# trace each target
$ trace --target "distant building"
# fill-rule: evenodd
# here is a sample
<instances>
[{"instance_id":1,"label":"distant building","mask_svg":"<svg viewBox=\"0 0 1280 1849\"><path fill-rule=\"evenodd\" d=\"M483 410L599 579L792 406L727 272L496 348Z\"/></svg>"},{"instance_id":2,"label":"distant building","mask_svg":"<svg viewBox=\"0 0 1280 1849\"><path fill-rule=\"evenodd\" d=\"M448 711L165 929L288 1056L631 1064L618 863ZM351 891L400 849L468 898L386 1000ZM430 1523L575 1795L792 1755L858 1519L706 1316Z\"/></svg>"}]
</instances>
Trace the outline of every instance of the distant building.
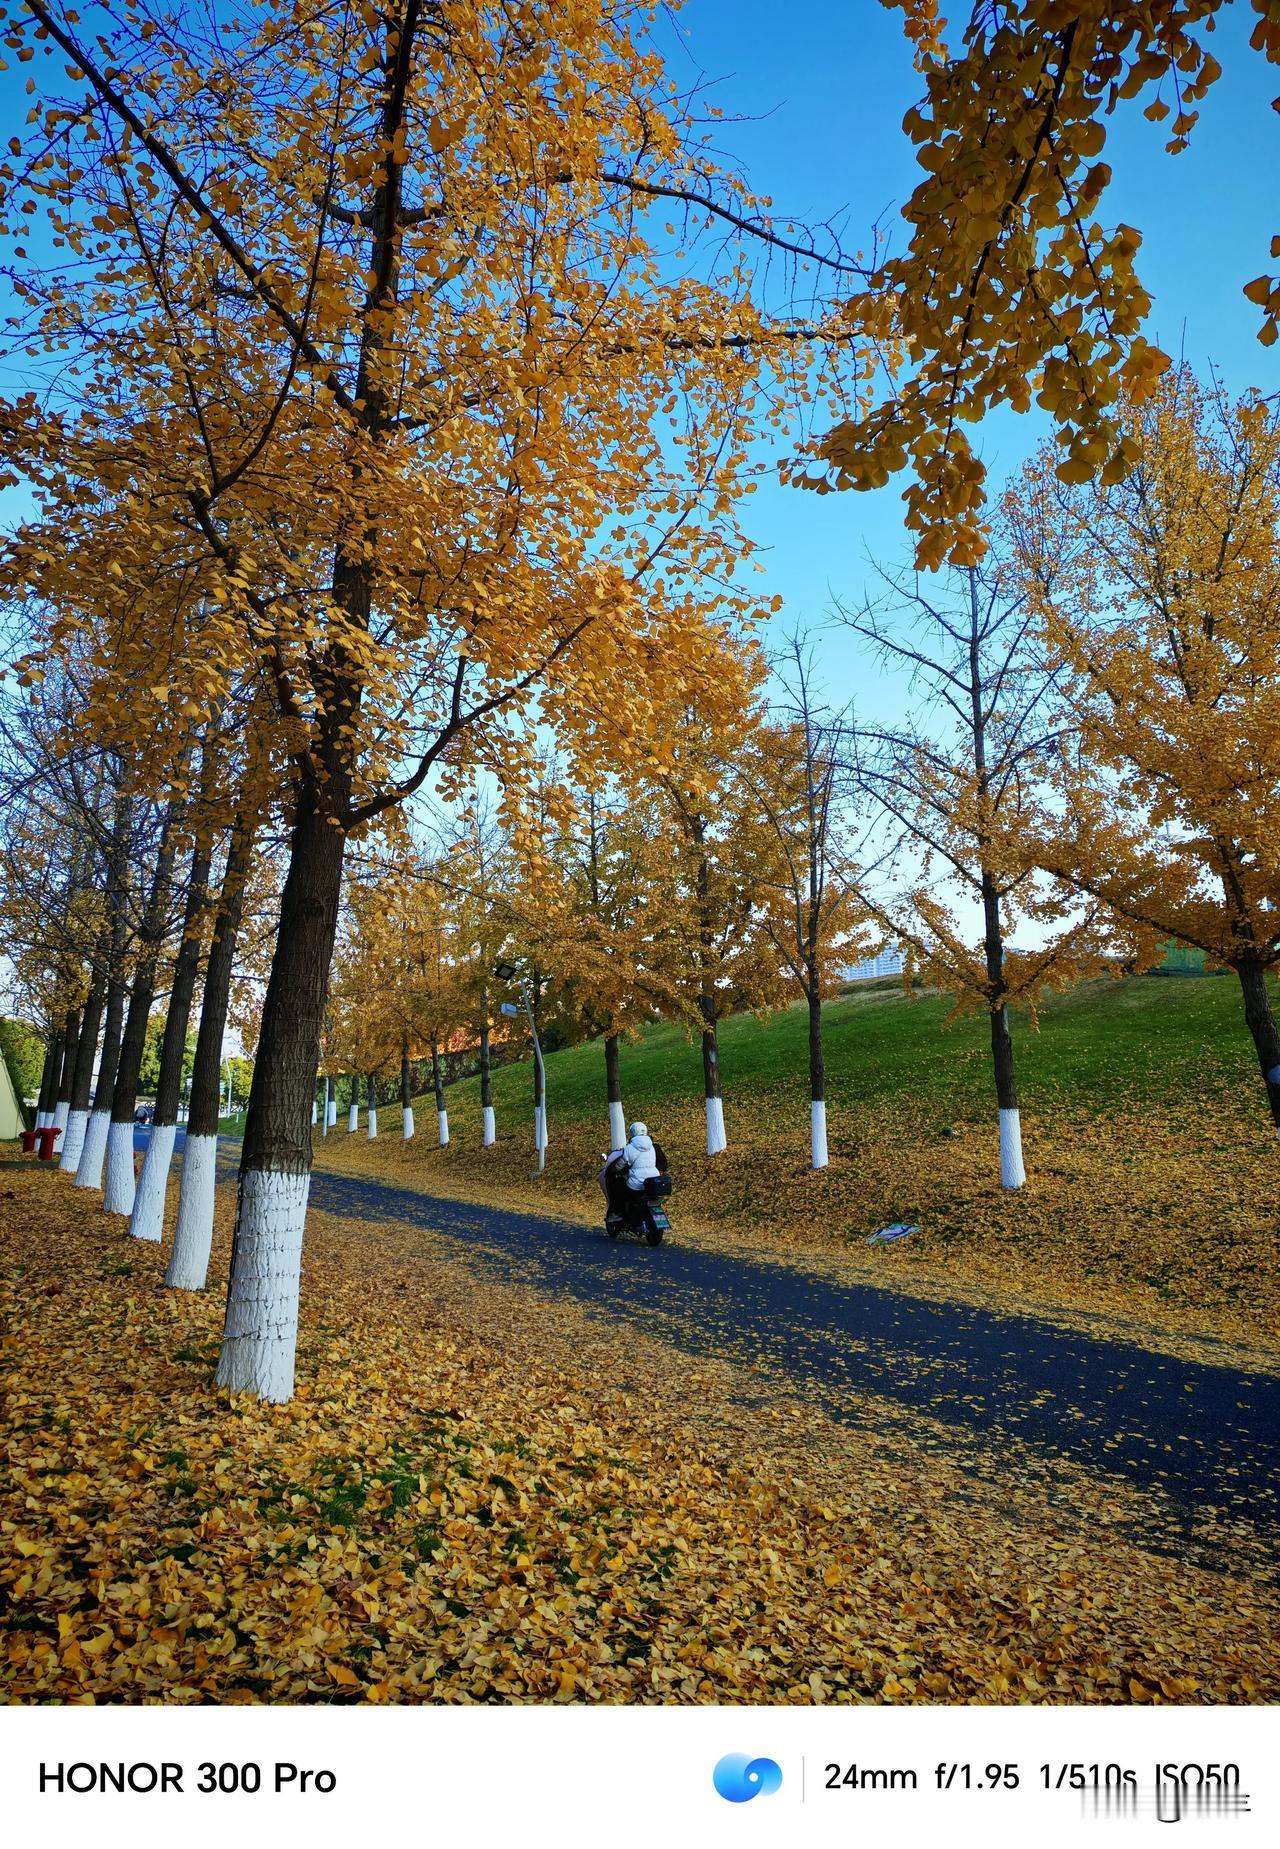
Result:
<instances>
[{"instance_id":1,"label":"distant building","mask_svg":"<svg viewBox=\"0 0 1280 1849\"><path fill-rule=\"evenodd\" d=\"M881 952L876 956L862 961L843 972L844 981L861 981L902 975L903 968L903 956L900 948L891 948Z\"/></svg>"}]
</instances>

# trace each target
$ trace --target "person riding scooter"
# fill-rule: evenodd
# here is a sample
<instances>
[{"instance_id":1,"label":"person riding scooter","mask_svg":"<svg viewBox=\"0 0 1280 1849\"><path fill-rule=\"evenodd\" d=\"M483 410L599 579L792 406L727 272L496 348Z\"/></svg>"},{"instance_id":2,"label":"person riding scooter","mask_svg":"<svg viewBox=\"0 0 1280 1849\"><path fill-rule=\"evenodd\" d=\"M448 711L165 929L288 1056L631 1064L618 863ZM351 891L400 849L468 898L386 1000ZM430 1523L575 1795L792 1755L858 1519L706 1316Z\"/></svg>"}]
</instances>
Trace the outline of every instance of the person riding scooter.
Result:
<instances>
[{"instance_id":1,"label":"person riding scooter","mask_svg":"<svg viewBox=\"0 0 1280 1849\"><path fill-rule=\"evenodd\" d=\"M646 1198L646 1181L668 1173L668 1162L664 1151L650 1136L644 1123L636 1122L630 1125L626 1147L608 1158L601 1180L608 1205L606 1226L633 1224L641 1211Z\"/></svg>"},{"instance_id":2,"label":"person riding scooter","mask_svg":"<svg viewBox=\"0 0 1280 1849\"><path fill-rule=\"evenodd\" d=\"M621 1165L625 1172L626 1187L633 1192L643 1192L644 1181L662 1172L658 1164L656 1147L648 1132L647 1125L642 1122L634 1122L629 1126L628 1141L623 1150Z\"/></svg>"}]
</instances>

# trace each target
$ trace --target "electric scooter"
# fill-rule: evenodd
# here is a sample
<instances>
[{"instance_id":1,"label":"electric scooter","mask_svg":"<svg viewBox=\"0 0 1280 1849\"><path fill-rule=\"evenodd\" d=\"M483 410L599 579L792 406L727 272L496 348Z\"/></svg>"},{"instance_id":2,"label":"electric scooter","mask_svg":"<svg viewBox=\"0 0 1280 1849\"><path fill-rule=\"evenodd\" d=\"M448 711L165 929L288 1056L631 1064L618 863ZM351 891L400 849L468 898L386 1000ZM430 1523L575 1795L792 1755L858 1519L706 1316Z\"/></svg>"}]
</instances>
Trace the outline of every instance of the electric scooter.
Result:
<instances>
[{"instance_id":1,"label":"electric scooter","mask_svg":"<svg viewBox=\"0 0 1280 1849\"><path fill-rule=\"evenodd\" d=\"M602 1157L605 1164L599 1179L607 1201L605 1231L609 1237L616 1239L625 1231L642 1237L649 1246L657 1247L670 1227L670 1222L662 1203L673 1192L670 1174L661 1174L647 1178L642 1189L633 1189L627 1185L620 1151Z\"/></svg>"}]
</instances>

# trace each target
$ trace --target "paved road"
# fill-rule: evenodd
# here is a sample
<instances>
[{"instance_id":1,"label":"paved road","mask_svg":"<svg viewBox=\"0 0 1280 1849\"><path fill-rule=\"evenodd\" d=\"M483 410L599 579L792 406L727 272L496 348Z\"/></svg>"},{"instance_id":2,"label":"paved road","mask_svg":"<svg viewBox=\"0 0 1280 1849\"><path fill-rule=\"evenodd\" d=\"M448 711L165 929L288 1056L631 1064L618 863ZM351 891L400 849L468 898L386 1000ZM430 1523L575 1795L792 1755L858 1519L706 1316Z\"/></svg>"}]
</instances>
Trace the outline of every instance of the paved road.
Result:
<instances>
[{"instance_id":1,"label":"paved road","mask_svg":"<svg viewBox=\"0 0 1280 1849\"><path fill-rule=\"evenodd\" d=\"M764 1363L792 1378L799 1393L845 1421L876 1420L873 1395L927 1416L964 1444L1010 1442L1049 1462L1064 1460L1162 1492L1170 1523L1169 1544L1211 1534L1216 1517L1269 1530L1280 1527L1280 1378L1186 1361L962 1303L939 1303L865 1285L844 1285L764 1260L747 1261L679 1243L677 1194L675 1241L654 1250L630 1241L612 1242L598 1229L498 1208L438 1199L359 1177L315 1171L310 1189L313 1206L347 1218L408 1222L455 1241L466 1262L489 1276L510 1277L663 1337L689 1352Z\"/></svg>"}]
</instances>

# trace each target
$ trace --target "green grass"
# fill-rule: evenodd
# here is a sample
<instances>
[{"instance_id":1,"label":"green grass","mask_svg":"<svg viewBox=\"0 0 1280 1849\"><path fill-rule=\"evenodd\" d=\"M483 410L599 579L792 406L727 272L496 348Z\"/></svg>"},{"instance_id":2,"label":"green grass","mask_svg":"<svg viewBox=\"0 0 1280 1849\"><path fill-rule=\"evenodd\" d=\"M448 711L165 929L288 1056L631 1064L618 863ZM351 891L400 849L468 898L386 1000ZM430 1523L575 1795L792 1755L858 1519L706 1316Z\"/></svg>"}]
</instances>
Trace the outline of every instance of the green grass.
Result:
<instances>
[{"instance_id":1,"label":"green grass","mask_svg":"<svg viewBox=\"0 0 1280 1849\"><path fill-rule=\"evenodd\" d=\"M1173 1108L1203 1097L1207 1088L1250 1082L1257 1070L1233 976L1200 978L1139 977L1086 982L1045 1002L1036 1030L1023 1015L1014 1019L1015 1054L1022 1101L1031 1110L1061 1101L1099 1114L1140 1097ZM989 1116L993 1104L988 1031L986 1017L949 1020L950 1004L934 995L911 996L883 988L834 1000L824 1011L828 1100L844 1108L911 1097L960 1120ZM794 1008L768 1017L734 1016L720 1026L721 1068L726 1101L774 1098L788 1112L807 1101L807 1014ZM622 1049L623 1090L629 1115L661 1117L662 1106L697 1103L702 1091L700 1046L676 1026L652 1027ZM552 1121L600 1115L604 1079L601 1043L593 1042L547 1056L547 1091ZM494 1095L500 1117L528 1107L531 1080L528 1062L494 1072ZM449 1088L454 1104L478 1108L478 1083L472 1079Z\"/></svg>"}]
</instances>

